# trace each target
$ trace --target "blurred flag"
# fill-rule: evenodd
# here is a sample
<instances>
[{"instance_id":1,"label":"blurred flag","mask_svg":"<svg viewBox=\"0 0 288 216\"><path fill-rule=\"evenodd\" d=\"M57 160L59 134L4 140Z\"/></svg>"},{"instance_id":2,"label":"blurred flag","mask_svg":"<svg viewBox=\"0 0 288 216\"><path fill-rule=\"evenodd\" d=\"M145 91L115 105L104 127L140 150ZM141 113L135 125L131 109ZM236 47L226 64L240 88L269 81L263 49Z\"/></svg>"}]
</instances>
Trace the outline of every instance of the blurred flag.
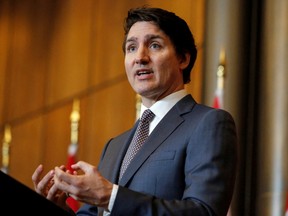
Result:
<instances>
[{"instance_id":1,"label":"blurred flag","mask_svg":"<svg viewBox=\"0 0 288 216\"><path fill-rule=\"evenodd\" d=\"M213 107L219 109L219 108L223 108L223 88L216 87L218 88L215 91L214 99L213 103Z\"/></svg>"},{"instance_id":2,"label":"blurred flag","mask_svg":"<svg viewBox=\"0 0 288 216\"><path fill-rule=\"evenodd\" d=\"M9 168L9 164L10 158L9 160L10 154L10 145L12 138L10 125L5 125L3 141L2 150L2 164L1 171L7 174L8 174Z\"/></svg>"},{"instance_id":3,"label":"blurred flag","mask_svg":"<svg viewBox=\"0 0 288 216\"><path fill-rule=\"evenodd\" d=\"M217 70L217 86L214 94L213 107L219 109L223 109L224 107L224 86L225 68L225 54L223 50L222 50L220 54L219 63ZM227 216L232 216L231 206L230 206L227 213Z\"/></svg>"},{"instance_id":4,"label":"blurred flag","mask_svg":"<svg viewBox=\"0 0 288 216\"><path fill-rule=\"evenodd\" d=\"M79 145L75 143L71 143L68 148L68 157L67 162L66 169L71 170L69 171L73 172L73 168L72 170L71 165L75 164L77 162L76 157L78 146Z\"/></svg>"},{"instance_id":5,"label":"blurred flag","mask_svg":"<svg viewBox=\"0 0 288 216\"><path fill-rule=\"evenodd\" d=\"M220 61L217 70L217 86L215 92L213 103L213 107L216 108L223 108L224 106L223 102L224 90L224 85L225 67L224 69L225 61L225 55L224 51L221 51L220 56Z\"/></svg>"},{"instance_id":6,"label":"blurred flag","mask_svg":"<svg viewBox=\"0 0 288 216\"><path fill-rule=\"evenodd\" d=\"M73 169L71 167L71 165L75 164L77 162L76 155L77 157L78 143L78 132L80 116L80 104L79 100L75 99L73 102L73 108L70 116L71 126L71 140L70 144L68 148L68 156L67 161L66 168L72 172L73 172ZM73 197L68 197L66 201L67 203L70 207L75 213L79 208L79 202L72 198Z\"/></svg>"}]
</instances>

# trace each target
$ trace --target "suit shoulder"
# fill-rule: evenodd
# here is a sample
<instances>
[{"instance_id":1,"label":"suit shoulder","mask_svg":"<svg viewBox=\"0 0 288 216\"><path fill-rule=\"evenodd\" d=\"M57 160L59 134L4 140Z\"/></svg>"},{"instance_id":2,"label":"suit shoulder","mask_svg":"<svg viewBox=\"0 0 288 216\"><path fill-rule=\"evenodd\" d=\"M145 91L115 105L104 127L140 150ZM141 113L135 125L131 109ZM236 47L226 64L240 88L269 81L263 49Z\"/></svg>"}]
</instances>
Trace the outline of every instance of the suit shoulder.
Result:
<instances>
[{"instance_id":1,"label":"suit shoulder","mask_svg":"<svg viewBox=\"0 0 288 216\"><path fill-rule=\"evenodd\" d=\"M191 112L188 113L188 118L192 117L190 118L196 119L196 117L199 121L204 120L208 120L209 118L210 122L212 120L222 121L220 120L230 121L234 122L234 119L230 112L229 112L226 110L222 109L218 109L202 104L200 104L196 103L193 107L191 111Z\"/></svg>"}]
</instances>

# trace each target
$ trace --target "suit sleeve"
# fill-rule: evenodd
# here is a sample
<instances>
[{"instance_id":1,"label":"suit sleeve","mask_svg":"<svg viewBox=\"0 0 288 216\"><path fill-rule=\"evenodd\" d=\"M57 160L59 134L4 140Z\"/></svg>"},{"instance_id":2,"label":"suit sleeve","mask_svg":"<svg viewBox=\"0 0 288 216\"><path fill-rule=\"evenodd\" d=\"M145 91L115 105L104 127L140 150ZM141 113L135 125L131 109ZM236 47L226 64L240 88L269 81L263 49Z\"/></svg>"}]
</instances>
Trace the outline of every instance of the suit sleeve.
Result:
<instances>
[{"instance_id":1,"label":"suit sleeve","mask_svg":"<svg viewBox=\"0 0 288 216\"><path fill-rule=\"evenodd\" d=\"M209 215L226 216L232 197L236 175L237 153L237 144L236 129L234 121L230 114L226 111L212 109L198 118L197 126L193 128L188 139L184 169L186 186L181 200L168 200L162 199L149 195L133 191L129 189L120 186L114 204L111 215L143 215L147 216L152 215L193 215L200 216Z\"/></svg>"}]
</instances>

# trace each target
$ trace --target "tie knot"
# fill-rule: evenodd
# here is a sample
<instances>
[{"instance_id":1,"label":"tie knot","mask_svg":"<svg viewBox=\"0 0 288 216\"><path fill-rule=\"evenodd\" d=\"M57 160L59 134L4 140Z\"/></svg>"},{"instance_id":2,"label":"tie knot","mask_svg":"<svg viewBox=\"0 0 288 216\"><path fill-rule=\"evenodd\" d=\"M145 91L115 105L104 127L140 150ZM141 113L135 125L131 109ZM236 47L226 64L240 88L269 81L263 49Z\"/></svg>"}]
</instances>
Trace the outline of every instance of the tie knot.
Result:
<instances>
[{"instance_id":1,"label":"tie knot","mask_svg":"<svg viewBox=\"0 0 288 216\"><path fill-rule=\"evenodd\" d=\"M155 115L150 109L146 109L143 113L141 119L142 122L151 122Z\"/></svg>"}]
</instances>

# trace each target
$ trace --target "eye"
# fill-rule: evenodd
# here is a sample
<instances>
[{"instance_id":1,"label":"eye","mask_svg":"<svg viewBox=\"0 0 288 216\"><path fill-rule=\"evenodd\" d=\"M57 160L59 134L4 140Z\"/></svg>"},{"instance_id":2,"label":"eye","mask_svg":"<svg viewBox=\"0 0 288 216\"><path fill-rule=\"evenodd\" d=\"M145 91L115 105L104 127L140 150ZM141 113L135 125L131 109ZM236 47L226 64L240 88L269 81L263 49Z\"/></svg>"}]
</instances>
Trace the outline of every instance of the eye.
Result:
<instances>
[{"instance_id":1,"label":"eye","mask_svg":"<svg viewBox=\"0 0 288 216\"><path fill-rule=\"evenodd\" d=\"M155 42L151 43L150 48L155 49L160 49L160 47L161 47L158 43Z\"/></svg>"},{"instance_id":2,"label":"eye","mask_svg":"<svg viewBox=\"0 0 288 216\"><path fill-rule=\"evenodd\" d=\"M131 45L126 46L126 52L131 53L135 51L136 50L136 46L133 44L129 44Z\"/></svg>"}]
</instances>

